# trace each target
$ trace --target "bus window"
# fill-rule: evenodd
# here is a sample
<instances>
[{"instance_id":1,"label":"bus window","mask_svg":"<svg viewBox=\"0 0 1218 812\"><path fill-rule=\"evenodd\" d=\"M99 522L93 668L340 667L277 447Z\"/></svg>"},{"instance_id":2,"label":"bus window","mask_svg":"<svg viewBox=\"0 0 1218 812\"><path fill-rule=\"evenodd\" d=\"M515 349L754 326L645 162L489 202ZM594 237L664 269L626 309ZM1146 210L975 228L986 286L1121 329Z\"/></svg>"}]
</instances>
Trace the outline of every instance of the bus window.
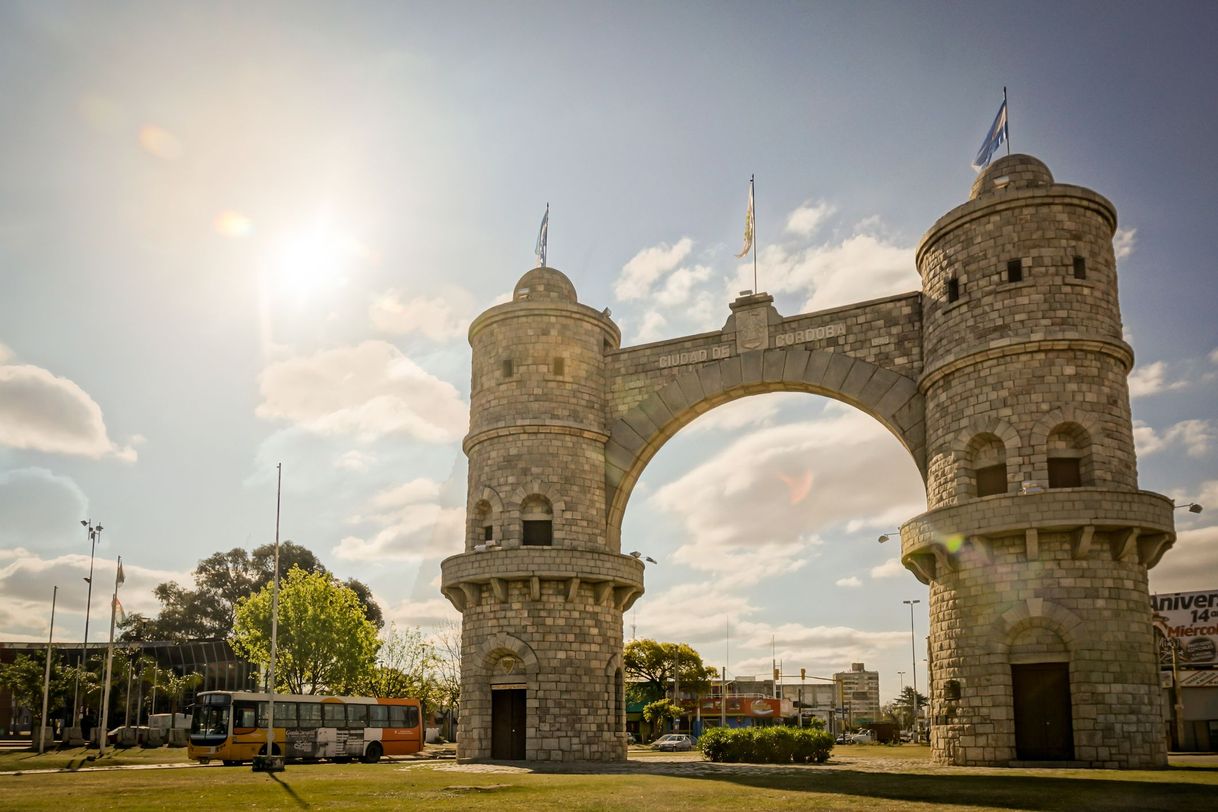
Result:
<instances>
[{"instance_id":1,"label":"bus window","mask_svg":"<svg viewBox=\"0 0 1218 812\"><path fill-rule=\"evenodd\" d=\"M229 707L210 705L195 705L191 726L191 734L205 736L228 736Z\"/></svg>"},{"instance_id":2,"label":"bus window","mask_svg":"<svg viewBox=\"0 0 1218 812\"><path fill-rule=\"evenodd\" d=\"M405 723L404 727L411 728L419 727L419 708L415 706L407 706L404 708L405 712Z\"/></svg>"},{"instance_id":3,"label":"bus window","mask_svg":"<svg viewBox=\"0 0 1218 812\"><path fill-rule=\"evenodd\" d=\"M360 704L349 704L347 707L347 721L348 727L362 729L367 726L367 706Z\"/></svg>"},{"instance_id":4,"label":"bus window","mask_svg":"<svg viewBox=\"0 0 1218 812\"><path fill-rule=\"evenodd\" d=\"M395 728L401 728L406 727L405 718L404 707L399 705L391 705L389 708L389 713L390 727Z\"/></svg>"},{"instance_id":5,"label":"bus window","mask_svg":"<svg viewBox=\"0 0 1218 812\"><path fill-rule=\"evenodd\" d=\"M256 707L254 703L237 702L233 706L233 725L234 729L252 729L256 727Z\"/></svg>"},{"instance_id":6,"label":"bus window","mask_svg":"<svg viewBox=\"0 0 1218 812\"><path fill-rule=\"evenodd\" d=\"M340 703L327 703L322 705L324 726L330 728L344 728L346 725L344 709L344 705Z\"/></svg>"},{"instance_id":7,"label":"bus window","mask_svg":"<svg viewBox=\"0 0 1218 812\"><path fill-rule=\"evenodd\" d=\"M368 707L369 715L368 727L383 728L389 726L389 707L384 705L371 705Z\"/></svg>"},{"instance_id":8,"label":"bus window","mask_svg":"<svg viewBox=\"0 0 1218 812\"><path fill-rule=\"evenodd\" d=\"M303 729L314 729L321 726L322 718L322 707L319 703L313 702L302 702L298 704L299 720L299 726Z\"/></svg>"},{"instance_id":9,"label":"bus window","mask_svg":"<svg viewBox=\"0 0 1218 812\"><path fill-rule=\"evenodd\" d=\"M297 727L296 716L296 703L276 701L274 707L274 726L282 728L293 728ZM267 725L268 703L261 701L258 705L258 727L264 729Z\"/></svg>"}]
</instances>

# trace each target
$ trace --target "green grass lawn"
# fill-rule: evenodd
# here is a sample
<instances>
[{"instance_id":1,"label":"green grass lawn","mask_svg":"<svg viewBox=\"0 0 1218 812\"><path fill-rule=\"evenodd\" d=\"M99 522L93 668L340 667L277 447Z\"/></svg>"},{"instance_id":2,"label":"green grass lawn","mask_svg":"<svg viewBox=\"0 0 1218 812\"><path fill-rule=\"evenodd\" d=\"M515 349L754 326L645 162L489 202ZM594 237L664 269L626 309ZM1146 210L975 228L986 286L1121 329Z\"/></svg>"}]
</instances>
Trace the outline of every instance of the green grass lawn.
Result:
<instances>
[{"instance_id":1,"label":"green grass lawn","mask_svg":"<svg viewBox=\"0 0 1218 812\"><path fill-rule=\"evenodd\" d=\"M934 769L915 748L837 748L829 768L700 765L697 754L670 762L636 759L626 769L569 773L523 771L485 772L454 770L451 762L292 765L278 775L254 774L248 766L152 770L122 770L0 775L0 809L62 810L79 808L124 810L261 808L306 809L534 810L539 809L647 810L674 803L700 810L806 809L863 810L913 809L994 810L1172 810L1213 808L1218 794L1218 769L1211 767L1154 771L1071 771L976 769ZM178 756L182 751L132 751L122 754L148 764L148 753ZM0 757L7 765L13 754Z\"/></svg>"},{"instance_id":2,"label":"green grass lawn","mask_svg":"<svg viewBox=\"0 0 1218 812\"><path fill-rule=\"evenodd\" d=\"M99 758L97 749L76 748L51 749L41 755L32 750L14 750L0 751L0 773L28 770L61 769L73 770L88 767L166 764L188 764L186 748L132 748L124 749L108 748L105 756Z\"/></svg>"}]
</instances>

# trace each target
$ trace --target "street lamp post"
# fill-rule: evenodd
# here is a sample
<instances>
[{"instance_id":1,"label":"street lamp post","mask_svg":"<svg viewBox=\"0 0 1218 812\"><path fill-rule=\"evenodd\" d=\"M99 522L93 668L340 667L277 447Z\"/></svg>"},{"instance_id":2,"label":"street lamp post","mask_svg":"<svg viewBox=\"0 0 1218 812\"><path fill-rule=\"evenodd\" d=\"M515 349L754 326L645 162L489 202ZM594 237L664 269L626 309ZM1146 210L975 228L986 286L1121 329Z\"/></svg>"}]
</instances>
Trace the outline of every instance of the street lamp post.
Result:
<instances>
[{"instance_id":1,"label":"street lamp post","mask_svg":"<svg viewBox=\"0 0 1218 812\"><path fill-rule=\"evenodd\" d=\"M913 712L913 725L916 730L918 717L918 699L916 675L916 639L914 631L914 605L920 603L920 600L904 600L903 603L909 605L910 609L911 627L911 654L913 698L912 702Z\"/></svg>"},{"instance_id":2,"label":"street lamp post","mask_svg":"<svg viewBox=\"0 0 1218 812\"><path fill-rule=\"evenodd\" d=\"M87 535L91 544L89 576L85 579L88 585L86 604L86 614L80 668L77 672L74 689L74 693L72 726L78 726L79 720L79 699L80 673L87 665L87 648L91 603L91 593L94 568L94 558L97 541L100 537L103 528L100 524L93 526L90 520L82 520L81 524L87 528Z\"/></svg>"}]
</instances>

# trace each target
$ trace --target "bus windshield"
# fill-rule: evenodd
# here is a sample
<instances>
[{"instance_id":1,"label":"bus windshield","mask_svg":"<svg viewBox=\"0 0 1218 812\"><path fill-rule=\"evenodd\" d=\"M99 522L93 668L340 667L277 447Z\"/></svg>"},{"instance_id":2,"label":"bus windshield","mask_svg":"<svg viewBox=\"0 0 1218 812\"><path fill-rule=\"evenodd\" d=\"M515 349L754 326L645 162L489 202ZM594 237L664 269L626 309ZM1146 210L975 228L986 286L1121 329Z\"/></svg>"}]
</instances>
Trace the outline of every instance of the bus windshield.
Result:
<instances>
[{"instance_id":1,"label":"bus windshield","mask_svg":"<svg viewBox=\"0 0 1218 812\"><path fill-rule=\"evenodd\" d=\"M228 724L230 708L226 706L210 705L199 705L194 708L191 727L191 733L197 735L226 736L228 732Z\"/></svg>"}]
</instances>

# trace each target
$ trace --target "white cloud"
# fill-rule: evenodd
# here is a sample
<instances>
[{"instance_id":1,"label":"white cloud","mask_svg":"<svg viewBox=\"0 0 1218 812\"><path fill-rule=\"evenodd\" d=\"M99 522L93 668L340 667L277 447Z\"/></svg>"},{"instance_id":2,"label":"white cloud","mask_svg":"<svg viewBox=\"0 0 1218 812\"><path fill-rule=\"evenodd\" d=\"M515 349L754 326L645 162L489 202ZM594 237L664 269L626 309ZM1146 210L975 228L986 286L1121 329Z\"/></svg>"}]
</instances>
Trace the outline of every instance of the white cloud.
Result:
<instances>
[{"instance_id":1,"label":"white cloud","mask_svg":"<svg viewBox=\"0 0 1218 812\"><path fill-rule=\"evenodd\" d=\"M395 623L400 627L440 628L453 623L460 623L461 616L447 599L440 597L420 601L408 599L402 600L395 604L385 606L383 611L387 623Z\"/></svg>"},{"instance_id":2,"label":"white cloud","mask_svg":"<svg viewBox=\"0 0 1218 812\"><path fill-rule=\"evenodd\" d=\"M785 403L795 399L806 399L805 395L797 393L774 393L764 397L744 397L718 406L699 416L683 430L689 432L734 431L750 426L760 426L769 424Z\"/></svg>"},{"instance_id":3,"label":"white cloud","mask_svg":"<svg viewBox=\"0 0 1218 812\"><path fill-rule=\"evenodd\" d=\"M1151 592L1170 592L1214 589L1214 573L1218 572L1218 525L1209 525L1179 532L1175 544L1163 557L1158 565L1149 571Z\"/></svg>"},{"instance_id":4,"label":"white cloud","mask_svg":"<svg viewBox=\"0 0 1218 812\"><path fill-rule=\"evenodd\" d=\"M1216 348L1210 352L1208 356L1208 360L1213 364L1218 365L1218 348Z\"/></svg>"},{"instance_id":5,"label":"white cloud","mask_svg":"<svg viewBox=\"0 0 1218 812\"><path fill-rule=\"evenodd\" d=\"M1114 235L1113 241L1115 257L1119 260L1127 257L1132 254L1136 246L1136 228L1118 228Z\"/></svg>"},{"instance_id":6,"label":"white cloud","mask_svg":"<svg viewBox=\"0 0 1218 812\"><path fill-rule=\"evenodd\" d=\"M25 468L0 473L0 541L0 546L9 545L36 544L41 547L79 542L84 544L85 532L77 520L87 517L88 500L72 478L41 468Z\"/></svg>"},{"instance_id":7,"label":"white cloud","mask_svg":"<svg viewBox=\"0 0 1218 812\"><path fill-rule=\"evenodd\" d=\"M787 220L785 231L805 237L810 236L830 216L836 211L835 207L828 203L823 201L813 204L809 201L792 211Z\"/></svg>"},{"instance_id":8,"label":"white cloud","mask_svg":"<svg viewBox=\"0 0 1218 812\"><path fill-rule=\"evenodd\" d=\"M403 291L394 289L379 295L370 307L369 316L375 329L383 333L399 335L417 332L433 340L444 341L465 335L473 314L474 302L472 295L463 289L455 286L444 286L436 295L407 297Z\"/></svg>"},{"instance_id":9,"label":"white cloud","mask_svg":"<svg viewBox=\"0 0 1218 812\"><path fill-rule=\"evenodd\" d=\"M1144 366L1139 366L1128 376L1129 394L1134 398L1156 394L1166 391L1182 389L1188 386L1188 381L1183 379L1168 380L1166 375L1167 371L1167 364L1161 360Z\"/></svg>"},{"instance_id":10,"label":"white cloud","mask_svg":"<svg viewBox=\"0 0 1218 812\"><path fill-rule=\"evenodd\" d=\"M0 640L45 640L50 615L53 586L60 585L56 606L56 641L73 640L80 641L83 631L86 592L80 581L89 574L90 555L84 554L69 554L46 558L23 547L0 548L0 591L5 597L0 603ZM188 574L142 567L130 559L124 559L125 581L118 594L126 612L156 613L160 605L152 594L155 586L169 580L183 581L189 578ZM98 640L104 632L104 623L108 621L109 601L117 563L101 550L108 545L104 537L94 561L94 585L109 584L106 588L94 588L91 615L96 626L91 627L91 639ZM102 632L92 631L101 625Z\"/></svg>"},{"instance_id":11,"label":"white cloud","mask_svg":"<svg viewBox=\"0 0 1218 812\"><path fill-rule=\"evenodd\" d=\"M696 284L706 281L710 276L710 269L705 266L698 265L691 268L681 267L671 273L666 280L663 288L655 294L654 299L659 305L666 307L673 307L684 303L688 301Z\"/></svg>"},{"instance_id":12,"label":"white cloud","mask_svg":"<svg viewBox=\"0 0 1218 812\"><path fill-rule=\"evenodd\" d=\"M109 438L100 407L84 390L72 381L33 365L0 365L0 445L44 452L99 458L113 456L125 462L133 462L138 458L135 449L129 445L120 447Z\"/></svg>"},{"instance_id":13,"label":"white cloud","mask_svg":"<svg viewBox=\"0 0 1218 812\"><path fill-rule=\"evenodd\" d=\"M850 576L848 577L841 578L834 581L836 586L848 588L856 588L862 586L862 581L856 576Z\"/></svg>"},{"instance_id":14,"label":"white cloud","mask_svg":"<svg viewBox=\"0 0 1218 812\"><path fill-rule=\"evenodd\" d=\"M635 342L640 343L646 343L659 340L664 337L664 329L667 324L667 318L656 310L649 310L644 315L642 324L635 335Z\"/></svg>"},{"instance_id":15,"label":"white cloud","mask_svg":"<svg viewBox=\"0 0 1218 812\"><path fill-rule=\"evenodd\" d=\"M802 311L809 312L858 302L861 298L870 299L918 290L921 283L915 267L913 246L899 246L871 233L856 233L838 243L828 243L802 247L773 244L765 247L761 254L761 265L766 268L765 286L770 293L794 293L806 296ZM728 291L752 286L752 264L740 264Z\"/></svg>"},{"instance_id":16,"label":"white cloud","mask_svg":"<svg viewBox=\"0 0 1218 812\"><path fill-rule=\"evenodd\" d=\"M644 298L649 294L655 282L665 274L676 269L690 252L693 244L691 238L683 237L674 245L662 244L641 250L623 266L622 272L614 286L615 297L621 301Z\"/></svg>"},{"instance_id":17,"label":"white cloud","mask_svg":"<svg viewBox=\"0 0 1218 812\"><path fill-rule=\"evenodd\" d=\"M332 550L338 558L350 561L378 561L388 559L418 561L443 557L460 552L463 548L465 512L463 507L442 505L442 485L434 481L420 478L375 494L367 501L366 510L349 517L349 524L370 526L370 537L351 535L342 539Z\"/></svg>"},{"instance_id":18,"label":"white cloud","mask_svg":"<svg viewBox=\"0 0 1218 812\"><path fill-rule=\"evenodd\" d=\"M375 454L356 450L349 450L342 454L336 459L334 464L337 469L357 473L367 472L376 462L377 458Z\"/></svg>"},{"instance_id":19,"label":"white cloud","mask_svg":"<svg viewBox=\"0 0 1218 812\"><path fill-rule=\"evenodd\" d=\"M1215 437L1213 424L1210 420L1191 419L1177 422L1161 432L1141 421L1135 421L1133 427L1133 435L1138 456L1145 456L1169 449L1179 448L1192 457L1204 457Z\"/></svg>"},{"instance_id":20,"label":"white cloud","mask_svg":"<svg viewBox=\"0 0 1218 812\"><path fill-rule=\"evenodd\" d=\"M891 461L897 441L871 418L851 408L821 420L760 429L739 440L679 478L659 488L646 502L680 521L685 541L674 551L673 560L718 577L725 585L740 586L756 583L770 573L796 571L817 555L821 539L806 532L810 526L827 535L856 517L876 514L876 492L886 493L886 511L906 517L924 510L924 491L911 463L904 474Z\"/></svg>"},{"instance_id":21,"label":"white cloud","mask_svg":"<svg viewBox=\"0 0 1218 812\"><path fill-rule=\"evenodd\" d=\"M321 434L348 434L365 443L393 433L428 442L449 442L460 438L468 428L467 405L461 400L455 387L423 370L391 344L371 339L353 347L342 347L274 363L265 368L259 378L263 400L255 412L260 417L287 421Z\"/></svg>"},{"instance_id":22,"label":"white cloud","mask_svg":"<svg viewBox=\"0 0 1218 812\"><path fill-rule=\"evenodd\" d=\"M891 578L908 576L908 570L903 566L899 557L894 557L877 566L873 567L870 571L871 578Z\"/></svg>"},{"instance_id":23,"label":"white cloud","mask_svg":"<svg viewBox=\"0 0 1218 812\"><path fill-rule=\"evenodd\" d=\"M0 364L4 364L14 357L14 352L6 345L0 342Z\"/></svg>"}]
</instances>

